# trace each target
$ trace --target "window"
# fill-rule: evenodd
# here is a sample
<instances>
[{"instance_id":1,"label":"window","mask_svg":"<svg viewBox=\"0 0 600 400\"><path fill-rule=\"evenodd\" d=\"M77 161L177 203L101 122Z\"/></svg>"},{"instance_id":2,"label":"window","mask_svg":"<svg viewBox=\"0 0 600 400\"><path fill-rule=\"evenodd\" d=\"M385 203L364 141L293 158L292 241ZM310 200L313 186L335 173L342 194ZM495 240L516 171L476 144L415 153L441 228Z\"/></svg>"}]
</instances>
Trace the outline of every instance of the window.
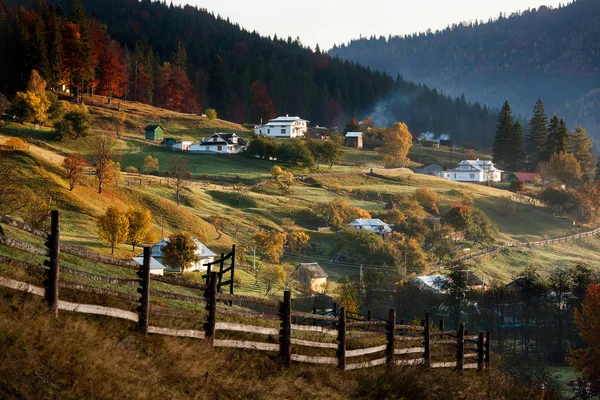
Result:
<instances>
[{"instance_id":1,"label":"window","mask_svg":"<svg viewBox=\"0 0 600 400\"><path fill-rule=\"evenodd\" d=\"M475 174L470 174L470 179L475 179Z\"/></svg>"},{"instance_id":2,"label":"window","mask_svg":"<svg viewBox=\"0 0 600 400\"><path fill-rule=\"evenodd\" d=\"M456 174L455 172L454 177L456 180Z\"/></svg>"},{"instance_id":3,"label":"window","mask_svg":"<svg viewBox=\"0 0 600 400\"><path fill-rule=\"evenodd\" d=\"M220 144L217 148L218 151L221 151L222 150L222 146Z\"/></svg>"},{"instance_id":4,"label":"window","mask_svg":"<svg viewBox=\"0 0 600 400\"><path fill-rule=\"evenodd\" d=\"M285 134L286 133L286 129L284 128L282 129L281 130L281 134Z\"/></svg>"},{"instance_id":5,"label":"window","mask_svg":"<svg viewBox=\"0 0 600 400\"><path fill-rule=\"evenodd\" d=\"M270 129L267 129L267 133L270 134Z\"/></svg>"},{"instance_id":6,"label":"window","mask_svg":"<svg viewBox=\"0 0 600 400\"><path fill-rule=\"evenodd\" d=\"M216 142L217 141L217 137L215 137L217 136L213 137L213 142Z\"/></svg>"}]
</instances>

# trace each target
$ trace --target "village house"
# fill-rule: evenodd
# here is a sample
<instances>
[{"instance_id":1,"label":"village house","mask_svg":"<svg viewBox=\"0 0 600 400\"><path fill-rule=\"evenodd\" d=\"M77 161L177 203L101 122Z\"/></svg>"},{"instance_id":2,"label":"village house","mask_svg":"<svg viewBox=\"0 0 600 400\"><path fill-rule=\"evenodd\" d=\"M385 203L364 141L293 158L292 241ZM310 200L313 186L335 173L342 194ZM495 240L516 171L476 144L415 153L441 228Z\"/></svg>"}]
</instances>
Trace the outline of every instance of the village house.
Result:
<instances>
[{"instance_id":1,"label":"village house","mask_svg":"<svg viewBox=\"0 0 600 400\"><path fill-rule=\"evenodd\" d=\"M492 161L486 160L465 160L461 161L457 167L448 171L438 172L436 175L443 178L455 181L466 182L500 182L502 171L495 167Z\"/></svg>"},{"instance_id":2,"label":"village house","mask_svg":"<svg viewBox=\"0 0 600 400\"><path fill-rule=\"evenodd\" d=\"M237 154L244 150L247 144L245 140L239 137L234 133L215 133L207 138L202 140L198 143L192 144L189 147L190 153L221 154Z\"/></svg>"},{"instance_id":3,"label":"village house","mask_svg":"<svg viewBox=\"0 0 600 400\"><path fill-rule=\"evenodd\" d=\"M164 132L163 128L159 125L148 125L145 129L144 127L145 135L145 139L151 141L157 141L161 142L163 139Z\"/></svg>"},{"instance_id":4,"label":"village house","mask_svg":"<svg viewBox=\"0 0 600 400\"><path fill-rule=\"evenodd\" d=\"M164 271L166 270L166 267L154 258L152 256L150 259L150 274L155 275L164 275ZM143 257L134 257L133 259L137 264L142 265L143 265Z\"/></svg>"},{"instance_id":5,"label":"village house","mask_svg":"<svg viewBox=\"0 0 600 400\"><path fill-rule=\"evenodd\" d=\"M206 264L213 262L217 255L196 239L192 238L196 246L196 255L198 256L199 260L190 267L187 271L206 271L207 269ZM169 242L169 238L165 238L152 246L150 256L164 266L164 258L162 250L162 247L166 246ZM166 272L180 272L179 270L170 268L169 266L166 266ZM138 256L143 258L143 255Z\"/></svg>"},{"instance_id":6,"label":"village house","mask_svg":"<svg viewBox=\"0 0 600 400\"><path fill-rule=\"evenodd\" d=\"M168 138L164 138L162 142L160 143L167 147L171 147L177 143L178 142L175 138L171 137L166 137Z\"/></svg>"},{"instance_id":7,"label":"village house","mask_svg":"<svg viewBox=\"0 0 600 400\"><path fill-rule=\"evenodd\" d=\"M292 116L286 115L285 117L281 116L271 120L266 123L255 128L255 133L258 135L262 134L273 137L284 138L290 138L303 137L307 134L308 120L305 120L297 116Z\"/></svg>"},{"instance_id":8,"label":"village house","mask_svg":"<svg viewBox=\"0 0 600 400\"><path fill-rule=\"evenodd\" d=\"M416 172L420 174L431 175L435 175L441 172L443 172L443 167L438 164L430 164L417 169L416 168Z\"/></svg>"},{"instance_id":9,"label":"village house","mask_svg":"<svg viewBox=\"0 0 600 400\"><path fill-rule=\"evenodd\" d=\"M303 287L308 291L314 293L324 293L326 289L328 275L317 262L313 263L300 263L291 275L293 277L298 280Z\"/></svg>"},{"instance_id":10,"label":"village house","mask_svg":"<svg viewBox=\"0 0 600 400\"><path fill-rule=\"evenodd\" d=\"M346 226L352 227L358 230L366 230L374 233L380 236L384 237L392 232L392 225L388 224L384 222L379 219L355 219Z\"/></svg>"},{"instance_id":11,"label":"village house","mask_svg":"<svg viewBox=\"0 0 600 400\"><path fill-rule=\"evenodd\" d=\"M345 143L346 147L349 147L357 149L363 149L363 138L364 136L362 132L348 132L345 136Z\"/></svg>"},{"instance_id":12,"label":"village house","mask_svg":"<svg viewBox=\"0 0 600 400\"><path fill-rule=\"evenodd\" d=\"M193 142L191 141L180 141L171 146L172 150L177 151L186 151L186 152L190 150L190 146L191 146Z\"/></svg>"},{"instance_id":13,"label":"village house","mask_svg":"<svg viewBox=\"0 0 600 400\"><path fill-rule=\"evenodd\" d=\"M317 125L309 130L309 134L312 139L316 140L327 141L331 140L331 138L332 130L324 127L320 127Z\"/></svg>"}]
</instances>

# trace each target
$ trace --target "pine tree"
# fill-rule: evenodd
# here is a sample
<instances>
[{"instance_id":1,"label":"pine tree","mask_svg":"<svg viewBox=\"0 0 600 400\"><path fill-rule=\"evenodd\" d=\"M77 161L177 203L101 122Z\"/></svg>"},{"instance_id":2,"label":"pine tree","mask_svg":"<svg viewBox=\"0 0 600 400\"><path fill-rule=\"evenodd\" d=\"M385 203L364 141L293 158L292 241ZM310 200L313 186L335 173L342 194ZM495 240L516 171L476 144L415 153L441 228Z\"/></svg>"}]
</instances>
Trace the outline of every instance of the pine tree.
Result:
<instances>
[{"instance_id":1,"label":"pine tree","mask_svg":"<svg viewBox=\"0 0 600 400\"><path fill-rule=\"evenodd\" d=\"M229 76L226 65L223 61L220 56L217 56L210 70L207 91L209 99L209 105L216 110L219 117L226 118L229 114L229 108L231 96L231 90Z\"/></svg>"},{"instance_id":2,"label":"pine tree","mask_svg":"<svg viewBox=\"0 0 600 400\"><path fill-rule=\"evenodd\" d=\"M53 15L50 19L48 26L49 31L48 35L48 53L49 75L48 83L50 88L54 89L58 86L62 79L62 39L60 22L57 16Z\"/></svg>"},{"instance_id":3,"label":"pine tree","mask_svg":"<svg viewBox=\"0 0 600 400\"><path fill-rule=\"evenodd\" d=\"M562 117L560 121L559 133L557 143L557 152L566 152L569 150L570 142L569 131L566 122Z\"/></svg>"},{"instance_id":4,"label":"pine tree","mask_svg":"<svg viewBox=\"0 0 600 400\"><path fill-rule=\"evenodd\" d=\"M508 162L507 156L509 150L508 146L513 130L513 119L511 109L508 101L505 101L498 116L496 131L493 147L493 155L494 163L504 166L506 166Z\"/></svg>"},{"instance_id":5,"label":"pine tree","mask_svg":"<svg viewBox=\"0 0 600 400\"><path fill-rule=\"evenodd\" d=\"M516 121L511 132L511 134L508 140L506 150L507 150L506 159L507 159L506 168L511 171L520 171L525 165L525 156L526 158L522 124L518 121Z\"/></svg>"},{"instance_id":6,"label":"pine tree","mask_svg":"<svg viewBox=\"0 0 600 400\"><path fill-rule=\"evenodd\" d=\"M586 130L578 125L571 137L571 151L580 164L584 178L590 179L593 177L594 169L594 156L591 151L592 143L592 139L588 137Z\"/></svg>"},{"instance_id":7,"label":"pine tree","mask_svg":"<svg viewBox=\"0 0 600 400\"><path fill-rule=\"evenodd\" d=\"M569 131L563 118L559 120L558 116L554 115L551 120L549 126L548 131L548 135L549 133L546 149L546 153L544 161L547 161L554 154L558 154L562 152L567 152L569 148Z\"/></svg>"},{"instance_id":8,"label":"pine tree","mask_svg":"<svg viewBox=\"0 0 600 400\"><path fill-rule=\"evenodd\" d=\"M545 113L543 103L539 97L534 108L534 114L530 121L529 132L527 139L527 158L530 170L533 171L537 168L538 163L544 159L548 134L547 128L548 124L547 117Z\"/></svg>"}]
</instances>

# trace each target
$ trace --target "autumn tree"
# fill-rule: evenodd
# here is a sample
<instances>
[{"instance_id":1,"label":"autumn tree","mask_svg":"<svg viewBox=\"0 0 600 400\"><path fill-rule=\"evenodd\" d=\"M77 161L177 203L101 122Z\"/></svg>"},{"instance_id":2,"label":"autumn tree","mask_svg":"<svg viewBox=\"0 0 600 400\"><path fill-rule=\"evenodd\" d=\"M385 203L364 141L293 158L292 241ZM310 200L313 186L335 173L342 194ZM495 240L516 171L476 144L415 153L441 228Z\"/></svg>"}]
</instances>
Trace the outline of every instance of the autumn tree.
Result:
<instances>
[{"instance_id":1,"label":"autumn tree","mask_svg":"<svg viewBox=\"0 0 600 400\"><path fill-rule=\"evenodd\" d=\"M179 269L182 274L185 270L190 268L193 264L197 263L200 259L197 253L197 244L188 232L180 232L182 233L173 234L169 236L167 245L161 247L165 263L175 269Z\"/></svg>"},{"instance_id":2,"label":"autumn tree","mask_svg":"<svg viewBox=\"0 0 600 400\"><path fill-rule=\"evenodd\" d=\"M250 87L251 102L250 111L250 120L257 124L260 121L266 122L276 116L276 112L275 107L265 85L259 81L254 81Z\"/></svg>"},{"instance_id":3,"label":"autumn tree","mask_svg":"<svg viewBox=\"0 0 600 400\"><path fill-rule=\"evenodd\" d=\"M560 153L552 155L547 164L541 164L540 171L542 177L545 181L563 184L568 187L576 186L580 183L583 176L581 165L572 153Z\"/></svg>"},{"instance_id":4,"label":"autumn tree","mask_svg":"<svg viewBox=\"0 0 600 400\"><path fill-rule=\"evenodd\" d=\"M586 180L591 180L594 175L594 156L591 149L592 147L592 139L587 134L586 130L582 127L578 126L571 136L570 141L572 154L579 163L582 175Z\"/></svg>"},{"instance_id":5,"label":"autumn tree","mask_svg":"<svg viewBox=\"0 0 600 400\"><path fill-rule=\"evenodd\" d=\"M336 303L345 308L346 311L351 312L358 312L360 308L360 291L355 281L346 276L342 278L335 288L334 296Z\"/></svg>"},{"instance_id":6,"label":"autumn tree","mask_svg":"<svg viewBox=\"0 0 600 400\"><path fill-rule=\"evenodd\" d=\"M439 214L438 205L439 199L437 193L429 189L425 188L418 188L413 195L414 199L428 212L435 215Z\"/></svg>"},{"instance_id":7,"label":"autumn tree","mask_svg":"<svg viewBox=\"0 0 600 400\"><path fill-rule=\"evenodd\" d=\"M215 109L209 108L210 109L206 109L205 112L206 115L209 120L213 120L217 118L217 112Z\"/></svg>"},{"instance_id":8,"label":"autumn tree","mask_svg":"<svg viewBox=\"0 0 600 400\"><path fill-rule=\"evenodd\" d=\"M111 246L111 255L114 255L115 246L124 243L127 238L129 230L129 221L126 214L115 207L109 207L103 215L98 220L98 233L102 241L103 241Z\"/></svg>"},{"instance_id":9,"label":"autumn tree","mask_svg":"<svg viewBox=\"0 0 600 400\"><path fill-rule=\"evenodd\" d=\"M484 212L479 209L473 209L469 224L465 233L465 238L472 241L474 247L478 244L489 245L493 244L498 233L498 229Z\"/></svg>"},{"instance_id":10,"label":"autumn tree","mask_svg":"<svg viewBox=\"0 0 600 400\"><path fill-rule=\"evenodd\" d=\"M126 73L125 66L121 63L122 53L121 47L119 43L105 36L99 65L100 75L100 80L99 93L107 96L109 105L111 102L113 96L122 96L124 93L124 86L126 79Z\"/></svg>"},{"instance_id":11,"label":"autumn tree","mask_svg":"<svg viewBox=\"0 0 600 400\"><path fill-rule=\"evenodd\" d=\"M442 222L450 226L457 231L465 232L469 227L472 221L473 209L466 205L456 204L451 207L442 218Z\"/></svg>"},{"instance_id":12,"label":"autumn tree","mask_svg":"<svg viewBox=\"0 0 600 400\"><path fill-rule=\"evenodd\" d=\"M19 138L10 138L4 142L4 147L10 151L25 151L29 149L29 145L23 139Z\"/></svg>"},{"instance_id":13,"label":"autumn tree","mask_svg":"<svg viewBox=\"0 0 600 400\"><path fill-rule=\"evenodd\" d=\"M95 174L98 180L98 193L102 195L104 184L113 182L115 171L114 167L116 165L112 159L114 157L117 144L117 140L112 136L104 134L98 134L93 139L91 143L92 159L93 166L95 170Z\"/></svg>"},{"instance_id":14,"label":"autumn tree","mask_svg":"<svg viewBox=\"0 0 600 400\"><path fill-rule=\"evenodd\" d=\"M220 214L216 213L212 215L211 216L209 220L215 229L215 230L218 235L217 240L218 240L222 237L224 226L224 221Z\"/></svg>"},{"instance_id":15,"label":"autumn tree","mask_svg":"<svg viewBox=\"0 0 600 400\"><path fill-rule=\"evenodd\" d=\"M176 195L176 202L179 207L181 200L181 193L183 189L187 184L186 180L191 176L189 169L189 164L184 158L176 156L172 156L169 160L169 174L174 180L174 184Z\"/></svg>"},{"instance_id":16,"label":"autumn tree","mask_svg":"<svg viewBox=\"0 0 600 400\"><path fill-rule=\"evenodd\" d=\"M28 191L27 195L22 200L23 206L19 211L19 213L24 222L35 229L44 229L47 224L50 211L50 206L45 200L33 193Z\"/></svg>"},{"instance_id":17,"label":"autumn tree","mask_svg":"<svg viewBox=\"0 0 600 400\"><path fill-rule=\"evenodd\" d=\"M581 309L575 309L575 324L579 330L579 335L588 347L572 350L571 356L567 361L572 365L576 367L578 371L583 373L587 380L600 385L600 285L592 283L581 305Z\"/></svg>"},{"instance_id":18,"label":"autumn tree","mask_svg":"<svg viewBox=\"0 0 600 400\"><path fill-rule=\"evenodd\" d=\"M451 258L456 254L455 243L453 237L454 231L450 225L438 224L428 231L426 236L425 243L428 249L437 259L438 263L441 263L446 257Z\"/></svg>"},{"instance_id":19,"label":"autumn tree","mask_svg":"<svg viewBox=\"0 0 600 400\"><path fill-rule=\"evenodd\" d=\"M284 170L276 165L271 168L271 175L273 179L276 183L278 187L283 194L288 194L292 192L292 186L296 184L296 182L292 173Z\"/></svg>"},{"instance_id":20,"label":"autumn tree","mask_svg":"<svg viewBox=\"0 0 600 400\"><path fill-rule=\"evenodd\" d=\"M149 234L152 227L151 212L146 209L133 207L128 210L126 215L129 223L129 227L128 231L127 240L132 246L132 251L135 251L136 246L142 244Z\"/></svg>"},{"instance_id":21,"label":"autumn tree","mask_svg":"<svg viewBox=\"0 0 600 400\"><path fill-rule=\"evenodd\" d=\"M410 160L407 156L412 144L412 136L410 133L406 124L397 122L393 128L387 128L382 131L383 141L382 139L383 145L378 151L382 154L387 165L394 167L403 167L407 166Z\"/></svg>"},{"instance_id":22,"label":"autumn tree","mask_svg":"<svg viewBox=\"0 0 600 400\"><path fill-rule=\"evenodd\" d=\"M63 161L63 167L65 170L66 176L69 182L69 190L73 190L76 185L80 180L83 174L83 167L85 164L85 160L81 154L73 152L67 157Z\"/></svg>"},{"instance_id":23,"label":"autumn tree","mask_svg":"<svg viewBox=\"0 0 600 400\"><path fill-rule=\"evenodd\" d=\"M265 295L268 295L275 286L284 284L286 278L286 274L283 266L279 265L268 265L263 266L258 270L256 279L260 284L264 285L265 289Z\"/></svg>"},{"instance_id":24,"label":"autumn tree","mask_svg":"<svg viewBox=\"0 0 600 400\"><path fill-rule=\"evenodd\" d=\"M523 181L519 180L515 180L510 183L509 190L512 192L517 193L525 191L526 187L526 183Z\"/></svg>"},{"instance_id":25,"label":"autumn tree","mask_svg":"<svg viewBox=\"0 0 600 400\"><path fill-rule=\"evenodd\" d=\"M87 108L84 104L80 106L77 106L67 112L61 120L55 123L54 127L56 136L58 140L63 140L64 138L77 139L85 137L90 132L91 117Z\"/></svg>"},{"instance_id":26,"label":"autumn tree","mask_svg":"<svg viewBox=\"0 0 600 400\"><path fill-rule=\"evenodd\" d=\"M321 202L316 204L313 211L317 217L327 222L331 229L335 231L344 229L348 223L355 219L368 219L372 216L365 210L352 206L342 199L336 199L329 202Z\"/></svg>"},{"instance_id":27,"label":"autumn tree","mask_svg":"<svg viewBox=\"0 0 600 400\"><path fill-rule=\"evenodd\" d=\"M265 261L273 263L278 263L283 255L284 251L283 247L287 239L287 234L283 232L271 231L266 231L262 229L252 236L252 240L261 250L262 257Z\"/></svg>"},{"instance_id":28,"label":"autumn tree","mask_svg":"<svg viewBox=\"0 0 600 400\"><path fill-rule=\"evenodd\" d=\"M294 230L289 232L287 238L287 243L291 252L295 254L302 254L310 247L309 242L310 238L308 234L299 230Z\"/></svg>"},{"instance_id":29,"label":"autumn tree","mask_svg":"<svg viewBox=\"0 0 600 400\"><path fill-rule=\"evenodd\" d=\"M50 105L49 99L46 93L46 83L36 70L32 70L25 92L17 92L13 106L16 117L22 122L34 122L40 124L44 123L47 119L47 112Z\"/></svg>"},{"instance_id":30,"label":"autumn tree","mask_svg":"<svg viewBox=\"0 0 600 400\"><path fill-rule=\"evenodd\" d=\"M144 162L143 171L147 173L158 172L159 170L159 160L151 155L149 155L144 158Z\"/></svg>"}]
</instances>

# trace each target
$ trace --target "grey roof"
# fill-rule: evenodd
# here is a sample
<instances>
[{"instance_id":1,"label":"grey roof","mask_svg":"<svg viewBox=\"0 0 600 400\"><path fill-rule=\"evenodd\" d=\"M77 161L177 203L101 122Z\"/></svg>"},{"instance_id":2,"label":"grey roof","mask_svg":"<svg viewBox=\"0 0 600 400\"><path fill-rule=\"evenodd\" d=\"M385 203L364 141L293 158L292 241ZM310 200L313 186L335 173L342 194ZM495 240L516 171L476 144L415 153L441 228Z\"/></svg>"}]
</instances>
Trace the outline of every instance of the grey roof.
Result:
<instances>
[{"instance_id":1,"label":"grey roof","mask_svg":"<svg viewBox=\"0 0 600 400\"><path fill-rule=\"evenodd\" d=\"M144 130L156 130L154 129L159 128L164 129L159 125L149 125L145 127Z\"/></svg>"},{"instance_id":2,"label":"grey roof","mask_svg":"<svg viewBox=\"0 0 600 400\"><path fill-rule=\"evenodd\" d=\"M276 118L269 120L268 123L277 122L285 122L304 121L308 121L301 118L297 116L280 116Z\"/></svg>"},{"instance_id":3,"label":"grey roof","mask_svg":"<svg viewBox=\"0 0 600 400\"><path fill-rule=\"evenodd\" d=\"M151 257L150 260L150 268L151 270L156 269L160 269L165 270L166 268L165 266L155 259L156 258ZM133 260L140 265L143 265L143 257L134 257Z\"/></svg>"},{"instance_id":4,"label":"grey roof","mask_svg":"<svg viewBox=\"0 0 600 400\"><path fill-rule=\"evenodd\" d=\"M357 138L362 136L364 134L361 132L347 132L345 136L347 138Z\"/></svg>"},{"instance_id":5,"label":"grey roof","mask_svg":"<svg viewBox=\"0 0 600 400\"><path fill-rule=\"evenodd\" d=\"M384 222L379 219L355 219L347 225L352 226L356 228L357 230L364 229L380 233L388 233L392 232L391 225Z\"/></svg>"},{"instance_id":6,"label":"grey roof","mask_svg":"<svg viewBox=\"0 0 600 400\"><path fill-rule=\"evenodd\" d=\"M214 133L214 134L198 143L198 145L202 146L217 145L221 144L230 145L235 145L246 146L247 142L233 133ZM220 139L217 141L212 141L208 140L216 136ZM237 143L234 143L233 138L237 138Z\"/></svg>"},{"instance_id":7,"label":"grey roof","mask_svg":"<svg viewBox=\"0 0 600 400\"><path fill-rule=\"evenodd\" d=\"M195 237L191 239L196 243L197 247L196 253L202 257L212 257L217 255L206 247L203 243L199 242ZM169 238L163 238L161 241L153 245L151 249L151 257L163 257L162 249L160 248L166 246L169 242Z\"/></svg>"},{"instance_id":8,"label":"grey roof","mask_svg":"<svg viewBox=\"0 0 600 400\"><path fill-rule=\"evenodd\" d=\"M314 262L316 263L300 263L297 268L297 270L301 270L305 272L305 273L313 278L327 278L328 276L327 274L318 263Z\"/></svg>"}]
</instances>

